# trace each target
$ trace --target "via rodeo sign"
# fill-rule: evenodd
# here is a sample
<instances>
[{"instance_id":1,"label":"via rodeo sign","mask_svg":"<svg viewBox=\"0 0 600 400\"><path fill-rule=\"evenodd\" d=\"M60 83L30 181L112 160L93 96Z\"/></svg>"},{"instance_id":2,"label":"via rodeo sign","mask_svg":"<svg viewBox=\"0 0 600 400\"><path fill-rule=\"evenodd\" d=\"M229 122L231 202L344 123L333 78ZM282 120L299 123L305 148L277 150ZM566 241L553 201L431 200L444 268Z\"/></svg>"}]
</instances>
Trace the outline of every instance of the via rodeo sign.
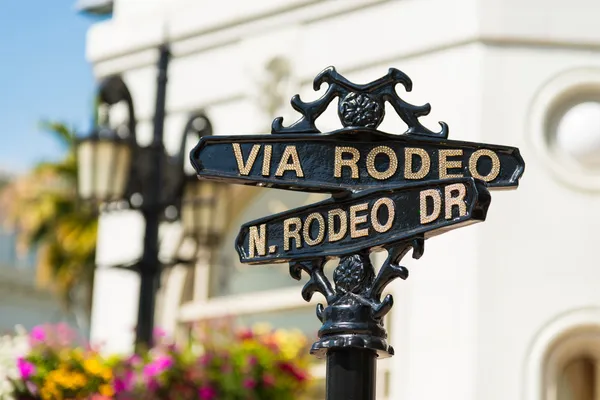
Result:
<instances>
[{"instance_id":1,"label":"via rodeo sign","mask_svg":"<svg viewBox=\"0 0 600 400\"><path fill-rule=\"evenodd\" d=\"M516 188L524 170L524 163L516 147L448 140L448 126L441 121L441 131L433 132L421 125L417 118L430 113L430 105L417 106L406 103L396 93L395 87L399 82L409 92L413 83L404 73L392 67L384 77L365 85L352 84L330 66L315 78L314 89L318 90L323 83L329 84L326 93L317 101L304 103L297 94L290 103L303 116L289 127L283 127L281 117L273 121L271 135L210 136L202 138L191 154L191 161L200 178L262 187L333 194L328 200L263 218L243 225L235 244L242 263L257 264L289 262L291 275L298 280L302 270L311 277L302 292L307 301L316 290L325 296L328 306L318 305L316 313L324 324L319 333L321 340L313 345L312 353L322 356L332 349L357 346L374 350L379 356L393 355L393 349L387 345L382 319L392 306L391 294L381 301L382 290L396 277L408 277L408 271L398 263L411 247L415 258L422 254L424 239L463 226L485 220L491 198L488 190ZM339 98L338 113L343 129L322 134L314 123L335 97ZM390 134L376 130L384 118L384 102L389 102L409 129L402 134ZM369 252L387 249L388 257L377 274L369 259ZM332 257L340 260L333 274L333 286L323 271L323 264Z\"/></svg>"}]
</instances>

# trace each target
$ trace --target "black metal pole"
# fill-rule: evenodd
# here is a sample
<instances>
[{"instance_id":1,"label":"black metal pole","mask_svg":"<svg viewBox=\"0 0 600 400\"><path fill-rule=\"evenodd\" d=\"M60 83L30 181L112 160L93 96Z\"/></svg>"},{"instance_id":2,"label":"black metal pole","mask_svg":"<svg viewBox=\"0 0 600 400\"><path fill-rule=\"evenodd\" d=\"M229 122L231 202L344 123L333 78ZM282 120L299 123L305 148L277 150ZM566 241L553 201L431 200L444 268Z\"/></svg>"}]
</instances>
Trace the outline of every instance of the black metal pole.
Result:
<instances>
[{"instance_id":1,"label":"black metal pole","mask_svg":"<svg viewBox=\"0 0 600 400\"><path fill-rule=\"evenodd\" d=\"M136 332L136 347L142 345L151 346L154 321L156 297L160 282L161 266L159 258L159 227L161 214L163 210L160 200L163 169L164 149L163 139L166 99L167 71L170 55L168 46L164 45L160 49L160 55L158 65L157 92L154 120L154 131L151 146L152 155L150 159L149 172L147 176L148 182L143 182L147 188L144 194L144 202L141 208L145 221L145 233L143 245L143 253L140 264L140 289L138 313Z\"/></svg>"},{"instance_id":2,"label":"black metal pole","mask_svg":"<svg viewBox=\"0 0 600 400\"><path fill-rule=\"evenodd\" d=\"M326 400L375 400L376 396L376 353L370 349L350 348L330 351L327 355L326 380Z\"/></svg>"}]
</instances>

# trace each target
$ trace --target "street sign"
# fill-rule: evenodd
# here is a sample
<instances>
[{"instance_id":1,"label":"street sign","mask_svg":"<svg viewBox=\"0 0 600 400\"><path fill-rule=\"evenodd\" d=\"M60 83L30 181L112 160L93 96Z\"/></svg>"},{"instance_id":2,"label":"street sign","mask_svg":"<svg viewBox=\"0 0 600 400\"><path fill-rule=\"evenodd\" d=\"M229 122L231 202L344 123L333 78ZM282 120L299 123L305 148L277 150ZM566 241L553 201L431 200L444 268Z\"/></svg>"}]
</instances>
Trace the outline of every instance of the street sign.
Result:
<instances>
[{"instance_id":1,"label":"street sign","mask_svg":"<svg viewBox=\"0 0 600 400\"><path fill-rule=\"evenodd\" d=\"M394 135L367 128L354 128L323 134L249 135L222 137L216 136L204 137L192 154L192 162L201 178L224 180L228 182L276 188L318 192L356 191L372 188L387 188L419 181L430 181L460 177L472 177L486 182L490 189L516 188L524 169L524 164L518 150L513 147L457 141L414 135Z\"/></svg>"},{"instance_id":2,"label":"street sign","mask_svg":"<svg viewBox=\"0 0 600 400\"><path fill-rule=\"evenodd\" d=\"M302 290L303 299L309 301L315 292L322 293L327 305L318 304L316 315L323 324L319 331L319 340L313 344L310 352L318 357L327 357L327 400L374 400L375 359L392 356L395 350L388 344L383 319L393 305L392 295L382 296L388 284L397 278L406 279L409 271L399 263L411 249L413 258L422 257L425 239L460 227L485 220L491 199L488 189L515 189L526 167L517 147L448 140L448 126L441 121L438 133L427 129L417 119L431 112L429 104L418 106L407 103L396 92L396 85L401 83L408 92L412 89L412 81L399 70L391 68L386 76L367 84L353 84L329 66L315 78L314 89L318 90L323 83L329 84L322 97L312 102L303 102L297 94L291 101L292 107L303 116L287 128L280 117L273 121L270 135L211 136L203 138L189 156L199 178L231 183L310 192L333 193L330 199L243 224L235 244L242 263L253 264L290 263L290 276L299 281L303 271L310 277ZM333 132L321 133L314 122L336 98L338 115L343 128ZM390 134L377 130L384 117L387 102L409 128L403 134ZM387 257L378 270L371 263L370 252L387 250ZM335 258L340 259L330 279L324 272L325 262Z\"/></svg>"},{"instance_id":3,"label":"street sign","mask_svg":"<svg viewBox=\"0 0 600 400\"><path fill-rule=\"evenodd\" d=\"M484 183L470 178L455 178L434 182L422 182L397 187L365 191L339 199L334 198L257 220L243 225L235 243L242 263L275 263L318 258L332 258L367 250L389 248L400 242L416 238L427 238L469 224L484 220L490 201L490 195Z\"/></svg>"}]
</instances>

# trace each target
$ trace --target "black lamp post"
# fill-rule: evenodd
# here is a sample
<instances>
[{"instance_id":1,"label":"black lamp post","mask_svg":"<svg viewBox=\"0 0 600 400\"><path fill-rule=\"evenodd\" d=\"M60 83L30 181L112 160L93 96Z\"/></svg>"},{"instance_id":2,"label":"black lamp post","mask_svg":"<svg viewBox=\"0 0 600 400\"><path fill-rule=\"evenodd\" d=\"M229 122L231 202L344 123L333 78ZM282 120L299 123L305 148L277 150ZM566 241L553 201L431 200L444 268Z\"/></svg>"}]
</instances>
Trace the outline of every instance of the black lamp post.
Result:
<instances>
[{"instance_id":1,"label":"black lamp post","mask_svg":"<svg viewBox=\"0 0 600 400\"><path fill-rule=\"evenodd\" d=\"M212 134L211 122L201 113L193 114L186 125L179 154L172 156L166 153L163 141L168 62L170 54L167 46L161 46L158 67L158 76L153 136L151 144L146 147L138 146L136 138L136 122L132 98L123 80L117 76L108 77L99 86L99 102L107 107L125 101L128 111L127 122L115 128L109 127L108 117L99 119L91 135L78 142L79 194L82 199L99 203L124 202L131 208L140 211L146 221L142 257L128 267L138 272L141 279L136 335L136 345L151 345L154 322L156 295L159 287L161 272L164 265L159 258L159 226L162 221L181 220L185 234L196 239L197 245L212 245L219 237L223 224L208 217L218 215L213 210L222 203L215 197L225 190L222 184L200 181L194 176L187 176L184 171L184 163L187 159L186 144L191 135L196 141L202 136ZM194 259L185 261L193 264Z\"/></svg>"}]
</instances>

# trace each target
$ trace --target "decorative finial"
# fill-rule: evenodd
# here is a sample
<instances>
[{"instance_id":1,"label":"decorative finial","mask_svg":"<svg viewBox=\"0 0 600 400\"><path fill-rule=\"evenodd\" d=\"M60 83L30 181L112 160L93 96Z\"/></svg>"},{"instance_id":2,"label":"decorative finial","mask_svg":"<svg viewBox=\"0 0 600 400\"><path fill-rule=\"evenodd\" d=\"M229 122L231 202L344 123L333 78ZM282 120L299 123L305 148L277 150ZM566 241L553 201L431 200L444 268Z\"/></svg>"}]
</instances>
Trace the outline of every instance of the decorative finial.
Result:
<instances>
[{"instance_id":1,"label":"decorative finial","mask_svg":"<svg viewBox=\"0 0 600 400\"><path fill-rule=\"evenodd\" d=\"M441 132L432 132L421 124L418 118L429 114L431 108L429 104L418 106L407 103L399 97L395 90L396 84L401 83L407 91L412 91L412 82L409 77L398 69L390 68L386 76L367 84L355 84L349 81L336 71L334 67L330 66L317 75L314 81L314 90L318 91L323 83L329 83L327 91L320 99L307 103L303 102L297 94L291 100L292 107L303 115L300 119L287 128L283 126L283 117L277 117L272 124L272 133L320 133L315 124L315 120L323 113L334 98L338 96L338 114L343 128L370 128L375 129L382 123L385 113L385 101L389 102L401 118L409 126L405 134L429 136L439 138L448 138L448 127L446 123L440 122Z\"/></svg>"}]
</instances>

